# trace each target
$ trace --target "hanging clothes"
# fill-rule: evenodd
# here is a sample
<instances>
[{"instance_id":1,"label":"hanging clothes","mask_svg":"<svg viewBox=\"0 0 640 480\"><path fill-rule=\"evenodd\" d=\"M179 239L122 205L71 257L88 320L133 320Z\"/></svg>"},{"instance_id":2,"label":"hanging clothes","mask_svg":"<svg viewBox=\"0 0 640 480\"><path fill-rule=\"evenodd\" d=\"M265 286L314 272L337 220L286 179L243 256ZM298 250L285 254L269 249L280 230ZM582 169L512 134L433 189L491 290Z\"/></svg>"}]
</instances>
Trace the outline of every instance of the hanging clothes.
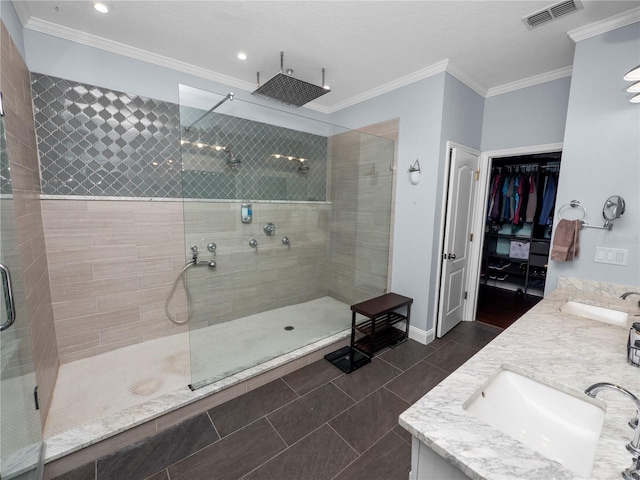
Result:
<instances>
[{"instance_id":1,"label":"hanging clothes","mask_svg":"<svg viewBox=\"0 0 640 480\"><path fill-rule=\"evenodd\" d=\"M488 217L493 220L498 220L500 213L500 201L501 195L500 182L502 178L501 174L498 172L494 177L493 182L493 186L491 192L491 196L490 205L488 211L489 212Z\"/></svg>"},{"instance_id":2,"label":"hanging clothes","mask_svg":"<svg viewBox=\"0 0 640 480\"><path fill-rule=\"evenodd\" d=\"M535 214L537 207L537 191L534 177L535 176L531 175L529 183L528 204L527 202L525 221L528 222L533 222Z\"/></svg>"},{"instance_id":3,"label":"hanging clothes","mask_svg":"<svg viewBox=\"0 0 640 480\"><path fill-rule=\"evenodd\" d=\"M550 225L552 222L551 215L555 202L556 193L557 189L557 182L554 175L550 175L546 183L544 192L543 196L542 207L538 223L542 225Z\"/></svg>"}]
</instances>

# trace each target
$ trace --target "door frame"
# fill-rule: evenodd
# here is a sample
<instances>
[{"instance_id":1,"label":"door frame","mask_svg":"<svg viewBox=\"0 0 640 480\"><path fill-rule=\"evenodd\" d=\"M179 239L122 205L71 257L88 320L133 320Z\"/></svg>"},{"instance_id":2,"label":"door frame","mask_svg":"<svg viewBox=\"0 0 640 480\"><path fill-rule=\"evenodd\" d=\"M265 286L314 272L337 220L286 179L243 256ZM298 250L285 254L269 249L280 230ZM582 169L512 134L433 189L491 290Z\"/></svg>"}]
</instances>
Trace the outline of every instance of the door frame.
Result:
<instances>
[{"instance_id":1,"label":"door frame","mask_svg":"<svg viewBox=\"0 0 640 480\"><path fill-rule=\"evenodd\" d=\"M450 177L451 159L451 152L454 148L463 150L479 157L479 168L480 166L481 152L477 150L455 142L446 141L446 149L444 175L443 184L445 186L441 203L439 235L436 274L437 285L434 302L435 302L433 325L433 334L435 339L437 335L438 325L440 314L440 306L443 266L442 258L444 251L444 239L446 227L446 215L448 206L448 198ZM480 270L476 267L475 250L472 245L470 251L470 255L469 266L470 268L466 288L473 284L469 282L473 276L474 270ZM470 313L475 314L475 308L469 309L469 302L465 302L462 316L463 322L469 318ZM476 208L473 213L472 228L475 237L477 218L479 210ZM477 204L479 197L478 198L480 188L476 188L476 196L473 204ZM471 293L468 288L467 292Z\"/></svg>"},{"instance_id":2,"label":"door frame","mask_svg":"<svg viewBox=\"0 0 640 480\"><path fill-rule=\"evenodd\" d=\"M477 191L478 194L474 216L475 223L473 232L474 238L478 238L479 242L473 242L472 251L473 264L471 261L468 280L468 296L469 320L475 321L477 309L483 244L484 244L484 214L487 207L491 173L492 159L514 156L539 154L563 150L563 142L511 148L482 152L479 159L480 175Z\"/></svg>"}]
</instances>

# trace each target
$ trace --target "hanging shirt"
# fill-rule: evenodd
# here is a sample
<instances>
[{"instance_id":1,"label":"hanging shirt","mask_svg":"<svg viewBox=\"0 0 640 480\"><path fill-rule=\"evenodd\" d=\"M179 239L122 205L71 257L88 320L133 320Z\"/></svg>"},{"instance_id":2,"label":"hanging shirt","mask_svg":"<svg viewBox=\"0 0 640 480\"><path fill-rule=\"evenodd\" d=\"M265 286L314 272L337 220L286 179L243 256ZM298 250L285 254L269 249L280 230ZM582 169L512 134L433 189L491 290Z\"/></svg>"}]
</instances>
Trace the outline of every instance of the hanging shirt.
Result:
<instances>
[{"instance_id":1,"label":"hanging shirt","mask_svg":"<svg viewBox=\"0 0 640 480\"><path fill-rule=\"evenodd\" d=\"M540 215L539 221L538 223L542 225L547 225L551 224L551 220L550 216L554 206L557 188L556 181L553 175L550 175L547 181L544 192L543 197L542 209Z\"/></svg>"},{"instance_id":2,"label":"hanging shirt","mask_svg":"<svg viewBox=\"0 0 640 480\"><path fill-rule=\"evenodd\" d=\"M535 182L533 174L530 179L530 182L528 198L528 202L526 210L526 215L525 222L533 222L537 206L537 192Z\"/></svg>"}]
</instances>

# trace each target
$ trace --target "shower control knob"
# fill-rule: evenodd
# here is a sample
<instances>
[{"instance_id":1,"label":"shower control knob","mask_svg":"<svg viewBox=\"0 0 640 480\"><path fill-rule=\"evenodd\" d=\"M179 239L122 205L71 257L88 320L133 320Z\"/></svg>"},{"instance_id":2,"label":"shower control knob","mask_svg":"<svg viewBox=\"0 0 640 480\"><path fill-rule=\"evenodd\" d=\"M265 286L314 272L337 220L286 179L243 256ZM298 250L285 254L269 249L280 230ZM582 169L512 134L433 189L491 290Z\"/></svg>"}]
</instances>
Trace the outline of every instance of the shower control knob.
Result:
<instances>
[{"instance_id":1,"label":"shower control knob","mask_svg":"<svg viewBox=\"0 0 640 480\"><path fill-rule=\"evenodd\" d=\"M251 239L249 242L249 246L252 248L256 248L257 250L258 244L258 243L256 239Z\"/></svg>"},{"instance_id":2,"label":"shower control knob","mask_svg":"<svg viewBox=\"0 0 640 480\"><path fill-rule=\"evenodd\" d=\"M212 242L207 245L207 250L210 252L215 254L217 247L217 245L213 242Z\"/></svg>"},{"instance_id":3,"label":"shower control knob","mask_svg":"<svg viewBox=\"0 0 640 480\"><path fill-rule=\"evenodd\" d=\"M271 223L273 222L268 222L270 223L265 224L263 228L264 233L268 236L272 236L275 234L276 228L275 224Z\"/></svg>"}]
</instances>

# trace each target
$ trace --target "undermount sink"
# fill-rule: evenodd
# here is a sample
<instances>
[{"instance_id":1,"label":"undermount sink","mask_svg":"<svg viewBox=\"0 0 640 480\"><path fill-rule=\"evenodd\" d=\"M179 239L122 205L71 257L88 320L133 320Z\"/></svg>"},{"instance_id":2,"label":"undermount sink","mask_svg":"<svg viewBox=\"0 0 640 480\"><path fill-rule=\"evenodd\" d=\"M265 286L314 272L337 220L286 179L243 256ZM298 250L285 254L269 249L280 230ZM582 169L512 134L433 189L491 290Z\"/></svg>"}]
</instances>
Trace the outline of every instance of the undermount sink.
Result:
<instances>
[{"instance_id":1,"label":"undermount sink","mask_svg":"<svg viewBox=\"0 0 640 480\"><path fill-rule=\"evenodd\" d=\"M564 303L560 308L561 312L585 318L599 321L610 324L621 326L625 326L628 319L628 313L621 311L587 304L571 300Z\"/></svg>"},{"instance_id":2,"label":"undermount sink","mask_svg":"<svg viewBox=\"0 0 640 480\"><path fill-rule=\"evenodd\" d=\"M514 365L502 365L496 373L465 402L463 407L466 411L504 433L512 437L548 458L557 461L577 475L588 478L591 473L605 413L604 403L595 401L576 389L574 395L554 382L533 378Z\"/></svg>"}]
</instances>

